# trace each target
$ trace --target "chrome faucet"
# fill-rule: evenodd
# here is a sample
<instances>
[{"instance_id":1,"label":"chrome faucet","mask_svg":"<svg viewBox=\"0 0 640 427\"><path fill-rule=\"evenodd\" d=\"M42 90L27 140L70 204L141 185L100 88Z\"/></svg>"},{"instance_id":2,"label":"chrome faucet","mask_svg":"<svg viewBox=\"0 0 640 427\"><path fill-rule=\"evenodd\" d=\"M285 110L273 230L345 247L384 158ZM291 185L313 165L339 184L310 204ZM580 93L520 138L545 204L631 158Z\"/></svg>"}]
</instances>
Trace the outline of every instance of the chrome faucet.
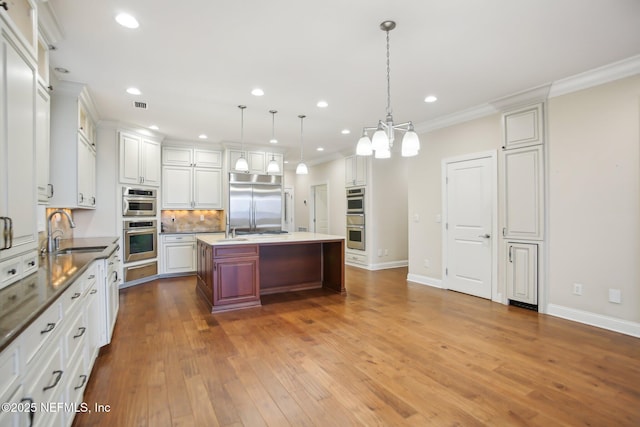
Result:
<instances>
[{"instance_id":1,"label":"chrome faucet","mask_svg":"<svg viewBox=\"0 0 640 427\"><path fill-rule=\"evenodd\" d=\"M47 221L47 248L49 253L55 252L59 246L59 237L53 238L53 232L61 230L54 230L52 233L51 226L51 221L54 216L59 213L65 215L69 222L71 228L75 228L76 224L75 223L68 212L61 209L57 209L49 214Z\"/></svg>"}]
</instances>

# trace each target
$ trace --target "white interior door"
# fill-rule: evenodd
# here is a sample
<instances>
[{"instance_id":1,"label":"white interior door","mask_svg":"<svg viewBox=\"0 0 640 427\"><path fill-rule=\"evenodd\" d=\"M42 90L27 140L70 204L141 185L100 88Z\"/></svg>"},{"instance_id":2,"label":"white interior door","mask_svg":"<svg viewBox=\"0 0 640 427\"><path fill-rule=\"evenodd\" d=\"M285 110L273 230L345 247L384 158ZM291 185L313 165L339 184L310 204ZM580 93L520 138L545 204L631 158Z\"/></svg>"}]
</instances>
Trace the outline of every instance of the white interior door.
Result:
<instances>
[{"instance_id":1,"label":"white interior door","mask_svg":"<svg viewBox=\"0 0 640 427\"><path fill-rule=\"evenodd\" d=\"M312 216L312 231L316 233L328 234L329 227L328 212L328 191L326 184L312 186L313 205Z\"/></svg>"},{"instance_id":2,"label":"white interior door","mask_svg":"<svg viewBox=\"0 0 640 427\"><path fill-rule=\"evenodd\" d=\"M283 202L284 206L283 211L283 229L289 232L295 232L294 213L294 192L292 188L287 188L284 189L283 197L284 196Z\"/></svg>"},{"instance_id":3,"label":"white interior door","mask_svg":"<svg viewBox=\"0 0 640 427\"><path fill-rule=\"evenodd\" d=\"M444 282L446 288L488 299L492 298L493 247L492 243L493 237L495 182L495 157L484 157L466 160L447 162L445 184L446 216L445 237L446 253Z\"/></svg>"}]
</instances>

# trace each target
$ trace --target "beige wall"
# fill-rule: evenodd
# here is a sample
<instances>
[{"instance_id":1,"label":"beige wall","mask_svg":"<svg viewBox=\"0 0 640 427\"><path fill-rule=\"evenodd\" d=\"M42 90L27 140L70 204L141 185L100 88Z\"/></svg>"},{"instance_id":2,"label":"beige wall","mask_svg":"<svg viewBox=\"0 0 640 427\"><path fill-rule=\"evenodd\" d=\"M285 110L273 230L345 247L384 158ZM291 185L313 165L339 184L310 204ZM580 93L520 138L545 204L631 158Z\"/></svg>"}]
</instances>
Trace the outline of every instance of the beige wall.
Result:
<instances>
[{"instance_id":1,"label":"beige wall","mask_svg":"<svg viewBox=\"0 0 640 427\"><path fill-rule=\"evenodd\" d=\"M640 107L640 75L586 90L550 99L548 104L549 120L549 252L549 303L632 321L640 321ZM622 305L608 302L608 288L620 289L622 293ZM583 296L572 295L573 283L583 283Z\"/></svg>"},{"instance_id":2,"label":"beige wall","mask_svg":"<svg viewBox=\"0 0 640 427\"><path fill-rule=\"evenodd\" d=\"M547 304L584 313L592 319L601 316L635 322L640 320L640 75L550 99L547 104L548 144L548 192L547 196L548 222L548 260ZM501 138L500 113L421 135L422 147L420 155L409 162L409 274L437 281L442 279L442 257L441 224L436 222L436 215L441 214L441 163L444 158L490 150L499 150ZM608 288L621 289L622 305L608 302ZM583 284L583 296L577 296L572 293L574 283ZM503 280L499 277L499 292L503 292ZM424 259L429 260L430 268L424 266ZM500 276L503 268L500 262L498 271Z\"/></svg>"},{"instance_id":3,"label":"beige wall","mask_svg":"<svg viewBox=\"0 0 640 427\"><path fill-rule=\"evenodd\" d=\"M310 209L311 205L310 200L310 190L311 186L323 184L327 184L328 188L329 218L329 234L343 236L345 236L345 214L346 210L345 187L345 179L344 158L335 160L317 165L309 166L309 175L296 175L294 171L287 171L285 174L285 185L290 186L294 188L295 205L295 226L297 231L299 227L306 227L310 231L309 221Z\"/></svg>"},{"instance_id":4,"label":"beige wall","mask_svg":"<svg viewBox=\"0 0 640 427\"><path fill-rule=\"evenodd\" d=\"M421 150L419 156L408 159L408 190L409 274L437 280L442 279L442 224L435 221L436 217L442 214L442 185L441 174L443 159L466 154L497 150L500 146L501 137L500 114L487 117L438 130L420 136L421 142ZM425 260L428 260L429 268L425 267Z\"/></svg>"}]
</instances>

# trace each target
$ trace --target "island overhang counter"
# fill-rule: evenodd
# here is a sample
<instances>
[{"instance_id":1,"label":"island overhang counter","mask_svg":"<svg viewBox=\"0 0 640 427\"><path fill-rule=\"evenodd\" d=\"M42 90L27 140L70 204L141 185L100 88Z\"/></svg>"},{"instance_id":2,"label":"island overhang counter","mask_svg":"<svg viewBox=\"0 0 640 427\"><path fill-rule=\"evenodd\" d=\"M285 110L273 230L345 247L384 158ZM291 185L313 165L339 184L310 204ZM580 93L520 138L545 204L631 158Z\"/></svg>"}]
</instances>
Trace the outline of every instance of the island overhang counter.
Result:
<instances>
[{"instance_id":1,"label":"island overhang counter","mask_svg":"<svg viewBox=\"0 0 640 427\"><path fill-rule=\"evenodd\" d=\"M257 306L261 305L260 296L268 294L318 288L324 288L341 293L346 293L344 275L344 237L331 235L303 232L267 235L245 235L226 240L222 235L213 235L198 237L197 276L197 292L209 305L213 313Z\"/></svg>"}]
</instances>

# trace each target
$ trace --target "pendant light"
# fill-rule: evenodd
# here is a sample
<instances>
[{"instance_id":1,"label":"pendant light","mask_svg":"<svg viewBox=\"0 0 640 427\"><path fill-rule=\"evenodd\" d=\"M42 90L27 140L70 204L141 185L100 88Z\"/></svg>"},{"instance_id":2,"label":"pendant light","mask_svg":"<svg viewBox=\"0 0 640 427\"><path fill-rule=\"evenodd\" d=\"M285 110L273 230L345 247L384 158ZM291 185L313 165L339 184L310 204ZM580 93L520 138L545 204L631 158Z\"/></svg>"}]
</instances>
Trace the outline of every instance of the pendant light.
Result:
<instances>
[{"instance_id":1,"label":"pendant light","mask_svg":"<svg viewBox=\"0 0 640 427\"><path fill-rule=\"evenodd\" d=\"M247 106L241 105L238 106L241 112L241 156L237 160L235 164L235 170L244 171L249 172L249 167L248 163L244 155L244 135L243 131L244 125L244 110Z\"/></svg>"},{"instance_id":2,"label":"pendant light","mask_svg":"<svg viewBox=\"0 0 640 427\"><path fill-rule=\"evenodd\" d=\"M278 163L275 159L275 156L272 152L272 158L269 162L267 166L267 173L280 173L280 167ZM275 136L275 114L278 112L275 110L271 110L268 112L272 114L272 137L269 142L274 144L278 142Z\"/></svg>"},{"instance_id":3,"label":"pendant light","mask_svg":"<svg viewBox=\"0 0 640 427\"><path fill-rule=\"evenodd\" d=\"M306 116L304 115L300 115L298 116L300 119L301 123L301 127L300 150L300 162L297 166L296 170L296 174L300 175L304 175L308 174L308 170L307 166L303 161L303 121Z\"/></svg>"},{"instance_id":4,"label":"pendant light","mask_svg":"<svg viewBox=\"0 0 640 427\"><path fill-rule=\"evenodd\" d=\"M375 153L375 158L389 158L391 149L395 138L393 132L397 130L405 133L403 138L401 153L403 157L408 157L417 155L420 149L420 142L418 136L415 132L411 121L394 125L392 114L391 103L390 80L390 55L389 32L396 27L395 21L385 21L380 24L380 29L386 32L387 95L386 117L385 121L379 120L377 127L365 127L356 147L356 154L362 156L369 156ZM375 131L371 140L366 131Z\"/></svg>"}]
</instances>

